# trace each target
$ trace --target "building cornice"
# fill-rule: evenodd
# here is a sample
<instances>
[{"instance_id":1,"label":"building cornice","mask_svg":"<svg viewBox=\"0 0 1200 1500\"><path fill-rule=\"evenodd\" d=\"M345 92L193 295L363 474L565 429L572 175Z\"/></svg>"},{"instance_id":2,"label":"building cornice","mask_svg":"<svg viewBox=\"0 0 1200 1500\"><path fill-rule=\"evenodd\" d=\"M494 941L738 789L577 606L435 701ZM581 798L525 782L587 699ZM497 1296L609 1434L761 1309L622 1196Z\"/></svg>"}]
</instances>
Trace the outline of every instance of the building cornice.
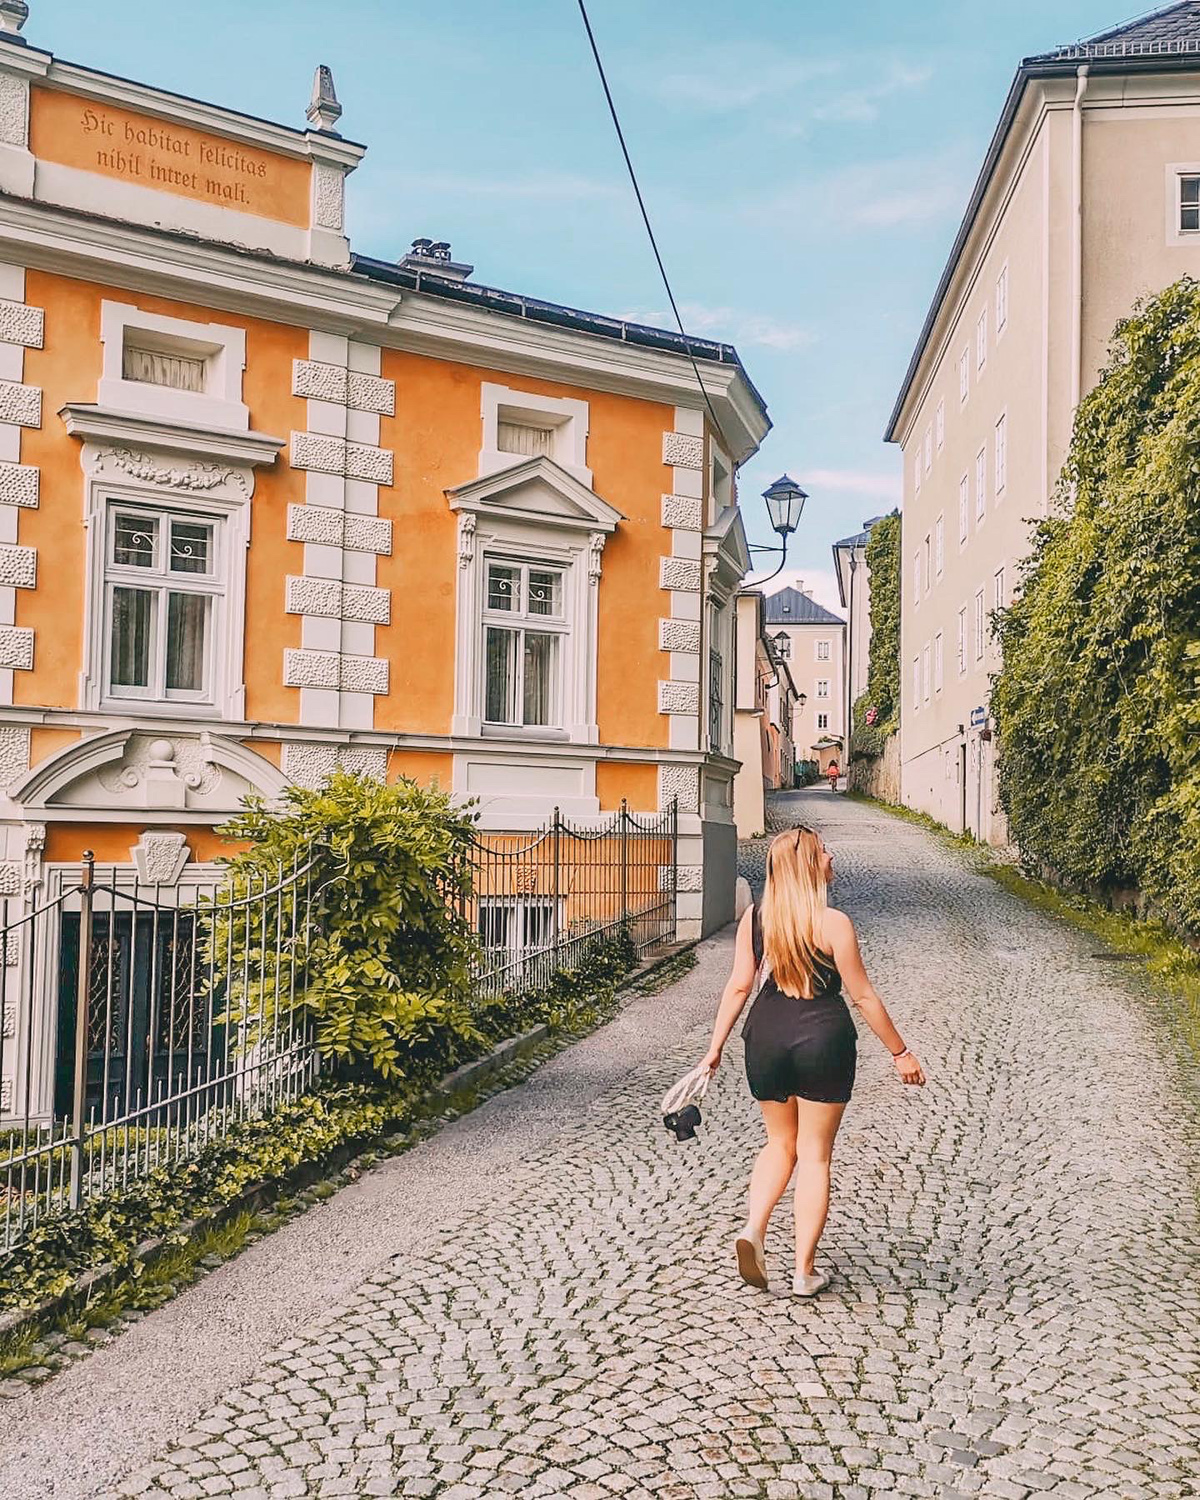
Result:
<instances>
[{"instance_id":1,"label":"building cornice","mask_svg":"<svg viewBox=\"0 0 1200 1500\"><path fill-rule=\"evenodd\" d=\"M68 435L96 444L113 444L121 448L148 449L250 467L273 463L286 440L255 431L225 430L158 418L149 418L88 403L67 403L60 412Z\"/></svg>"}]
</instances>

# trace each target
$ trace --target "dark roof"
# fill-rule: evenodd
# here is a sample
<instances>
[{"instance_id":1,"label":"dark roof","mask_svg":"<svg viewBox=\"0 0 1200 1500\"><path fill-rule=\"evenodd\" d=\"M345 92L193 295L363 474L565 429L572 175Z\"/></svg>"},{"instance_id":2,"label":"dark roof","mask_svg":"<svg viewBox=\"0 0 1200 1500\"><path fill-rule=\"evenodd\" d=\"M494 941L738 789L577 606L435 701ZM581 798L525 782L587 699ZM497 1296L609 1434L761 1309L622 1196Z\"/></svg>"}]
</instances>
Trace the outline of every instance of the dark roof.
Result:
<instances>
[{"instance_id":1,"label":"dark roof","mask_svg":"<svg viewBox=\"0 0 1200 1500\"><path fill-rule=\"evenodd\" d=\"M844 548L854 548L864 546L868 540L870 529L884 517L880 515L864 521L862 531L858 534L835 541L832 545L835 551Z\"/></svg>"},{"instance_id":2,"label":"dark roof","mask_svg":"<svg viewBox=\"0 0 1200 1500\"><path fill-rule=\"evenodd\" d=\"M1016 72L920 333L884 433L884 441L894 440L897 423L947 291L1020 104L1025 87L1032 79L1072 75L1080 64L1087 61L1092 72L1138 72L1195 70L1200 56L1200 0L1182 0L1084 40L1023 59Z\"/></svg>"},{"instance_id":3,"label":"dark roof","mask_svg":"<svg viewBox=\"0 0 1200 1500\"><path fill-rule=\"evenodd\" d=\"M765 598L765 619L768 624L828 624L840 626L844 624L843 620L820 605L809 595L789 586Z\"/></svg>"},{"instance_id":4,"label":"dark roof","mask_svg":"<svg viewBox=\"0 0 1200 1500\"><path fill-rule=\"evenodd\" d=\"M1200 51L1200 0L1178 0L1174 3L1160 7L1140 17L1072 44L1067 44L1039 56L1038 60L1061 58L1083 59L1156 53L1183 50Z\"/></svg>"},{"instance_id":5,"label":"dark roof","mask_svg":"<svg viewBox=\"0 0 1200 1500\"><path fill-rule=\"evenodd\" d=\"M352 269L372 279L452 301L465 303L524 320L564 326L623 342L692 356L696 359L738 367L757 400L766 407L746 373L735 348L729 344L693 337L684 338L680 333L549 302L470 281L457 281L392 262L356 254L352 258Z\"/></svg>"}]
</instances>

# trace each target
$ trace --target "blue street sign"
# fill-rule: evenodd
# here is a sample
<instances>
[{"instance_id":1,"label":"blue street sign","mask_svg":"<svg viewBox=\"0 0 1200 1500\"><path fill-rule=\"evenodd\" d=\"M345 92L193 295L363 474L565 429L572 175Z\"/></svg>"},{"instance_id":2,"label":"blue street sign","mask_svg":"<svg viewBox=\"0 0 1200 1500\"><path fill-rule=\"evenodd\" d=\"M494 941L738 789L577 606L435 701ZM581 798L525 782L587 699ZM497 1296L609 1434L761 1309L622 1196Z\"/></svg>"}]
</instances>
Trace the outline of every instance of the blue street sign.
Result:
<instances>
[{"instance_id":1,"label":"blue street sign","mask_svg":"<svg viewBox=\"0 0 1200 1500\"><path fill-rule=\"evenodd\" d=\"M977 728L982 727L986 724L987 716L987 708L982 706L977 706L971 710L970 719L970 724L972 728Z\"/></svg>"}]
</instances>

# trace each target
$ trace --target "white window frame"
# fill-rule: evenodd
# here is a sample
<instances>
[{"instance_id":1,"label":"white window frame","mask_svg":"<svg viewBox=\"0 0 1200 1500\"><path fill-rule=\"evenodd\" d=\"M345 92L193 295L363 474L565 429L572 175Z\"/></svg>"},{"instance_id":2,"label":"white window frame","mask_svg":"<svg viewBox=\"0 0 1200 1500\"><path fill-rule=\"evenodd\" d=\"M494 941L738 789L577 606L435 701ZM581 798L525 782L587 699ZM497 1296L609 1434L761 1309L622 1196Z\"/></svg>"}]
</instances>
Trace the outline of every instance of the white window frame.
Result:
<instances>
[{"instance_id":1,"label":"white window frame","mask_svg":"<svg viewBox=\"0 0 1200 1500\"><path fill-rule=\"evenodd\" d=\"M943 651L943 635L940 631L935 634L933 645L933 666L934 688L935 695L941 693L943 689L943 672L944 668Z\"/></svg>"},{"instance_id":2,"label":"white window frame","mask_svg":"<svg viewBox=\"0 0 1200 1500\"><path fill-rule=\"evenodd\" d=\"M970 347L968 344L961 352L959 360L959 394L960 406L965 405L969 399L970 387Z\"/></svg>"},{"instance_id":3,"label":"white window frame","mask_svg":"<svg viewBox=\"0 0 1200 1500\"><path fill-rule=\"evenodd\" d=\"M920 711L921 692L921 664L919 654L913 658L913 708L915 713Z\"/></svg>"},{"instance_id":4,"label":"white window frame","mask_svg":"<svg viewBox=\"0 0 1200 1500\"><path fill-rule=\"evenodd\" d=\"M922 563L924 579L924 594L929 595L932 585L932 542L931 533L926 533L922 545Z\"/></svg>"},{"instance_id":5,"label":"white window frame","mask_svg":"<svg viewBox=\"0 0 1200 1500\"><path fill-rule=\"evenodd\" d=\"M483 674L480 699L483 731L489 733L562 731L565 723L564 669L571 657L569 637L571 626L567 605L567 570L559 561L549 561L493 546L486 551L483 559L484 589L479 627L485 639L480 648L480 669ZM509 630L523 638L526 633L552 635L556 640L551 689L550 724L538 725L491 720L486 717L487 669L486 635L491 628ZM562 587L561 613L554 615L532 614L528 607L530 570L553 572L560 576ZM488 574L492 565L516 570L520 578L522 609L513 611L490 609L488 603ZM524 685L523 651L517 651L515 694L523 709Z\"/></svg>"},{"instance_id":6,"label":"white window frame","mask_svg":"<svg viewBox=\"0 0 1200 1500\"><path fill-rule=\"evenodd\" d=\"M829 716L828 712L818 712L816 715L816 727L818 731L827 731L829 727Z\"/></svg>"},{"instance_id":7,"label":"white window frame","mask_svg":"<svg viewBox=\"0 0 1200 1500\"><path fill-rule=\"evenodd\" d=\"M1009 306L1009 263L1005 261L997 276L995 287L995 318L996 340L998 343L1008 326Z\"/></svg>"},{"instance_id":8,"label":"white window frame","mask_svg":"<svg viewBox=\"0 0 1200 1500\"><path fill-rule=\"evenodd\" d=\"M814 659L817 661L831 661L831 642L827 639L823 639L815 641L815 654Z\"/></svg>"},{"instance_id":9,"label":"white window frame","mask_svg":"<svg viewBox=\"0 0 1200 1500\"><path fill-rule=\"evenodd\" d=\"M987 449L985 444L977 453L975 460L975 522L977 528L983 524L986 517L988 484Z\"/></svg>"},{"instance_id":10,"label":"white window frame","mask_svg":"<svg viewBox=\"0 0 1200 1500\"><path fill-rule=\"evenodd\" d=\"M986 302L976 321L975 336L975 360L977 377L983 371L987 364L988 350L988 310Z\"/></svg>"},{"instance_id":11,"label":"white window frame","mask_svg":"<svg viewBox=\"0 0 1200 1500\"><path fill-rule=\"evenodd\" d=\"M964 472L960 478L959 485L959 548L961 552L967 545L969 534L970 482L969 473Z\"/></svg>"},{"instance_id":12,"label":"white window frame","mask_svg":"<svg viewBox=\"0 0 1200 1500\"><path fill-rule=\"evenodd\" d=\"M815 683L815 697L820 700L828 700L830 697L830 679L817 679Z\"/></svg>"},{"instance_id":13,"label":"white window frame","mask_svg":"<svg viewBox=\"0 0 1200 1500\"><path fill-rule=\"evenodd\" d=\"M1164 200L1165 212L1165 232L1166 244L1171 246L1194 245L1200 237L1200 230L1182 230L1181 225L1181 210L1182 178L1200 176L1200 161L1166 163Z\"/></svg>"},{"instance_id":14,"label":"white window frame","mask_svg":"<svg viewBox=\"0 0 1200 1500\"><path fill-rule=\"evenodd\" d=\"M935 575L939 580L944 574L944 513L939 513L935 520L934 531L934 561Z\"/></svg>"},{"instance_id":15,"label":"white window frame","mask_svg":"<svg viewBox=\"0 0 1200 1500\"><path fill-rule=\"evenodd\" d=\"M244 659L246 562L250 533L252 471L239 469L201 493L140 480L115 467L110 452L84 443L86 555L84 644L79 700L82 709L130 712L134 707L139 716L197 717L242 720L245 715ZM210 621L210 687L202 698L177 697L158 699L109 691L110 647L108 608L108 554L111 513L122 507L177 515L212 524L223 586L221 598L214 601Z\"/></svg>"},{"instance_id":16,"label":"white window frame","mask_svg":"<svg viewBox=\"0 0 1200 1500\"><path fill-rule=\"evenodd\" d=\"M914 461L913 472L914 476L914 494L919 494L922 486L921 454L919 444Z\"/></svg>"},{"instance_id":17,"label":"white window frame","mask_svg":"<svg viewBox=\"0 0 1200 1500\"><path fill-rule=\"evenodd\" d=\"M967 606L963 605L959 610L957 616L957 631L956 638L958 669L959 677L965 676L968 670L967 635Z\"/></svg>"},{"instance_id":18,"label":"white window frame","mask_svg":"<svg viewBox=\"0 0 1200 1500\"><path fill-rule=\"evenodd\" d=\"M928 704L931 699L931 644L927 641L922 650L922 687L923 701Z\"/></svg>"},{"instance_id":19,"label":"white window frame","mask_svg":"<svg viewBox=\"0 0 1200 1500\"><path fill-rule=\"evenodd\" d=\"M936 448L939 453L943 450L945 441L945 403L944 398L940 398L937 404L935 416Z\"/></svg>"},{"instance_id":20,"label":"white window frame","mask_svg":"<svg viewBox=\"0 0 1200 1500\"><path fill-rule=\"evenodd\" d=\"M914 566L914 581L913 596L914 608L919 608L921 596L921 562L920 549L916 549L913 556Z\"/></svg>"},{"instance_id":21,"label":"white window frame","mask_svg":"<svg viewBox=\"0 0 1200 1500\"><path fill-rule=\"evenodd\" d=\"M531 461L527 456L501 451L499 447L499 423L507 422L554 429L552 460L590 489L594 480L586 461L589 414L589 403L575 398L556 398L510 388L493 382L482 382L481 387L482 442L479 457L480 478Z\"/></svg>"},{"instance_id":22,"label":"white window frame","mask_svg":"<svg viewBox=\"0 0 1200 1500\"><path fill-rule=\"evenodd\" d=\"M97 405L128 414L221 429L249 431L249 410L242 399L246 335L244 328L214 323L201 323L144 312L133 305L105 299L101 303L100 328L102 367L96 395ZM168 354L205 359L205 390L197 393L124 378L124 350L127 342Z\"/></svg>"},{"instance_id":23,"label":"white window frame","mask_svg":"<svg viewBox=\"0 0 1200 1500\"><path fill-rule=\"evenodd\" d=\"M924 467L925 473L929 473L932 467L933 449L933 433L932 424L928 424L925 430L923 442Z\"/></svg>"},{"instance_id":24,"label":"white window frame","mask_svg":"<svg viewBox=\"0 0 1200 1500\"><path fill-rule=\"evenodd\" d=\"M986 606L985 593L984 589L979 589L974 596L974 657L977 662L983 660L986 646Z\"/></svg>"},{"instance_id":25,"label":"white window frame","mask_svg":"<svg viewBox=\"0 0 1200 1500\"><path fill-rule=\"evenodd\" d=\"M1006 590L1007 586L1006 571L1006 566L1002 563L995 571L993 575L993 610L1001 610L1007 607Z\"/></svg>"},{"instance_id":26,"label":"white window frame","mask_svg":"<svg viewBox=\"0 0 1200 1500\"><path fill-rule=\"evenodd\" d=\"M485 958L490 955L507 954L511 962L517 963L550 947L553 942L555 930L555 910L557 905L557 932L565 931L565 898L551 895L521 895L512 896L481 896L477 898L476 931L479 936ZM544 944L527 944L520 941L520 929L525 926L529 914L535 911L549 919L551 935ZM483 917L485 913L503 912L508 919L505 924L505 942L501 944L483 945Z\"/></svg>"},{"instance_id":27,"label":"white window frame","mask_svg":"<svg viewBox=\"0 0 1200 1500\"><path fill-rule=\"evenodd\" d=\"M1007 482L1007 412L1003 411L996 421L994 432L995 456L994 464L995 486L995 498L998 503L1005 493Z\"/></svg>"}]
</instances>

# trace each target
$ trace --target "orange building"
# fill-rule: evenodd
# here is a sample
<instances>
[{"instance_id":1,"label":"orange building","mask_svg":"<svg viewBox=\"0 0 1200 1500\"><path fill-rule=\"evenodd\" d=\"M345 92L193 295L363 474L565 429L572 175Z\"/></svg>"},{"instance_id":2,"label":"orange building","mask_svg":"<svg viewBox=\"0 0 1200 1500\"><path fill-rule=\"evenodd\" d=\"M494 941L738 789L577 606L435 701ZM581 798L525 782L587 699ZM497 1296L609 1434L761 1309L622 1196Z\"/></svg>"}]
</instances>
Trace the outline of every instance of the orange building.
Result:
<instances>
[{"instance_id":1,"label":"orange building","mask_svg":"<svg viewBox=\"0 0 1200 1500\"><path fill-rule=\"evenodd\" d=\"M749 563L732 478L768 430L764 407L730 346L694 341L712 415L679 336L476 285L443 246L424 241L394 264L354 255L344 234L344 185L365 151L336 132L340 111L327 70L319 70L306 130L284 127L61 61L19 36L23 6L0 7L0 778L0 892L8 916L73 886L89 847L127 883L137 876L181 888L211 878L220 843L212 832L251 791L274 797L290 782L315 785L336 765L439 784L479 801L484 828L517 831L537 826L555 807L585 823L620 805L651 812L679 799L680 932L710 931L733 914L732 599Z\"/></svg>"}]
</instances>

